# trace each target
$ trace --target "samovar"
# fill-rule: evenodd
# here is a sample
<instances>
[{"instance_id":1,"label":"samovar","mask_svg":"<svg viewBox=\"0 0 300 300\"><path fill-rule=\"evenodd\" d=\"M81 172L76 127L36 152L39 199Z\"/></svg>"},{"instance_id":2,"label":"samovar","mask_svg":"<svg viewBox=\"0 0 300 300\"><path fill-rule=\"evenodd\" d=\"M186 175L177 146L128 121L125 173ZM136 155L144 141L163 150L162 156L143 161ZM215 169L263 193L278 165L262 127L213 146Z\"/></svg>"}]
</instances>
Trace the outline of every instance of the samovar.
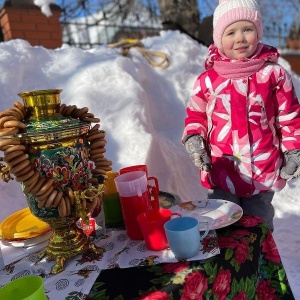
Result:
<instances>
[{"instance_id":1,"label":"samovar","mask_svg":"<svg viewBox=\"0 0 300 300\"><path fill-rule=\"evenodd\" d=\"M100 120L91 113L87 107L79 108L75 105L61 104L60 97L61 89L53 89L49 90L39 90L24 92L18 94L23 100L23 104L17 101L13 103L13 107L4 111L0 112L0 148L4 153L0 167L0 174L3 180L7 182L13 178L20 183L31 213L48 224L53 231L47 247L39 255L40 260L47 255L49 260L56 260L51 273L56 274L64 270L66 260L87 250L92 251L99 255L103 254L103 249L96 247L85 233L76 223L81 218L87 225L88 221L88 214L100 208L103 194L103 184L106 172L111 170L112 162L104 157L106 141L104 131L100 130ZM92 128L91 123L96 123Z\"/></svg>"}]
</instances>

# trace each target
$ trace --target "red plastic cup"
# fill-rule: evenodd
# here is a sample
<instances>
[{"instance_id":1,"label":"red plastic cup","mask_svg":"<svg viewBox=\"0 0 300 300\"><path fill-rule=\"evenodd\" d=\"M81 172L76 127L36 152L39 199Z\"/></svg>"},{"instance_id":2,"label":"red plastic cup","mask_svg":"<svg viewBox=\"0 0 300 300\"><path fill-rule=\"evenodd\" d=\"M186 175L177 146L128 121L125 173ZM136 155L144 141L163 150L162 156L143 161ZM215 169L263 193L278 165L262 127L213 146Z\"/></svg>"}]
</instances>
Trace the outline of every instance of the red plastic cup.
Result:
<instances>
[{"instance_id":1,"label":"red plastic cup","mask_svg":"<svg viewBox=\"0 0 300 300\"><path fill-rule=\"evenodd\" d=\"M168 243L166 235L164 228L164 224L171 219L172 215L182 216L178 213L174 213L167 209L161 208L158 210L152 210L144 212L138 215L137 218L140 228L142 232L146 247L150 250L158 251L168 248Z\"/></svg>"}]
</instances>

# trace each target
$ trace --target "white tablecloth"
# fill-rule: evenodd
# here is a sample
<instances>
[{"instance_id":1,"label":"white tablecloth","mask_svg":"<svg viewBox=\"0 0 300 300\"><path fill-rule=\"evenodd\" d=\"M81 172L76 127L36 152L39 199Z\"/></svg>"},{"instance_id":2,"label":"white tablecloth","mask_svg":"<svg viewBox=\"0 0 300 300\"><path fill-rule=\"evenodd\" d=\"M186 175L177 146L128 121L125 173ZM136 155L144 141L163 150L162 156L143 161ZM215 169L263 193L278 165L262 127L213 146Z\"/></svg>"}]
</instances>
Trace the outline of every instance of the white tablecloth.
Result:
<instances>
[{"instance_id":1,"label":"white tablecloth","mask_svg":"<svg viewBox=\"0 0 300 300\"><path fill-rule=\"evenodd\" d=\"M54 264L53 260L48 262L46 258L40 261L38 259L38 253L45 247L47 243L43 243L27 249L25 248L6 247L1 245L4 256L6 267L0 271L0 286L20 277L28 275L38 275L44 278L46 294L50 300L64 299L68 296L73 296L73 299L79 299L83 298L85 294L88 294L92 286L102 269L117 268L126 268L166 262L177 262L177 260L169 249L161 251L149 251L146 247L143 241L134 241L129 239L125 230L108 230L105 235L94 236L94 242L96 246L103 248L104 252L103 256L96 256L89 252L75 257L68 260L64 271L55 275L50 274L52 268ZM201 247L198 254L189 260L197 260L206 259L219 253L218 247L207 252ZM211 231L207 238L216 239L215 231Z\"/></svg>"}]
</instances>

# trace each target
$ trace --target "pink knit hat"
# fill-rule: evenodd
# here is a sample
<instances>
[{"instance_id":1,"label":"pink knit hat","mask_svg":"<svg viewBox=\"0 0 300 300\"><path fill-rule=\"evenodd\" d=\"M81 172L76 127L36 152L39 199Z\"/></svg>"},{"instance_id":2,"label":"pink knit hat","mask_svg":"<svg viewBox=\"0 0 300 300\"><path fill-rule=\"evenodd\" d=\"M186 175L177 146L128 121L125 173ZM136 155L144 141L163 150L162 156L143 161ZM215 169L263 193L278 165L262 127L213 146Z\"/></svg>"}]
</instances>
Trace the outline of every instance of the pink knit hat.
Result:
<instances>
[{"instance_id":1,"label":"pink knit hat","mask_svg":"<svg viewBox=\"0 0 300 300\"><path fill-rule=\"evenodd\" d=\"M261 40L263 32L263 26L261 18L261 14L259 6L255 0L219 0L219 4L215 10L213 17L213 37L215 46L222 51L221 39L224 32L227 27L233 23L244 20L252 22L256 28L258 35L258 40Z\"/></svg>"}]
</instances>

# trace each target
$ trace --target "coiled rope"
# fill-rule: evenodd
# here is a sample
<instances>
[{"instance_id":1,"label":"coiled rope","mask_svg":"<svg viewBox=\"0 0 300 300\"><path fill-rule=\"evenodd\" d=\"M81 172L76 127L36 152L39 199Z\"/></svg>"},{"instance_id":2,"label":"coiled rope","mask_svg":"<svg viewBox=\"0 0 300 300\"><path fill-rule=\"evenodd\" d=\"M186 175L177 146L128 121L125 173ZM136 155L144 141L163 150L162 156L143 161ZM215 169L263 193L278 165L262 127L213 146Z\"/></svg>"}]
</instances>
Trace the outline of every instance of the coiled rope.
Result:
<instances>
[{"instance_id":1,"label":"coiled rope","mask_svg":"<svg viewBox=\"0 0 300 300\"><path fill-rule=\"evenodd\" d=\"M142 55L148 62L152 67L158 67L162 69L166 69L170 64L170 62L167 56L164 52L158 51L149 50L145 49L143 44L140 40L136 39L122 39L122 40L116 43L108 44L109 49L110 48L121 48L121 54L124 56L130 56L129 50L132 48L136 49L136 50L142 54Z\"/></svg>"}]
</instances>

